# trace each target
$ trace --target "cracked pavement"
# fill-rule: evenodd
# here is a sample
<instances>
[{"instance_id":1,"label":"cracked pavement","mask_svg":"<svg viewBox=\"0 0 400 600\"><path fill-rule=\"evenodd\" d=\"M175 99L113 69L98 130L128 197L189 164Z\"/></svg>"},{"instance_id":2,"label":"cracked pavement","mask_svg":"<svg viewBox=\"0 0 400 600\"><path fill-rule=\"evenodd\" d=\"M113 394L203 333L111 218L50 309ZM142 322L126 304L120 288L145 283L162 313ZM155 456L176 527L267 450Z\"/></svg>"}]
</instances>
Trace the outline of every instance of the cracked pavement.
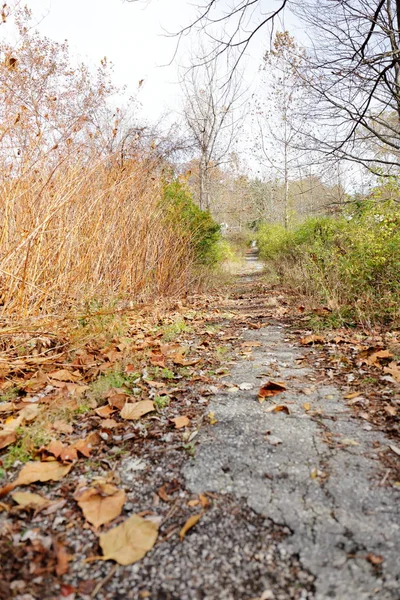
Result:
<instances>
[{"instance_id":1,"label":"cracked pavement","mask_svg":"<svg viewBox=\"0 0 400 600\"><path fill-rule=\"evenodd\" d=\"M185 466L184 475L188 489L195 493L209 491L244 499L252 510L274 523L288 528L292 533L279 543L282 555L299 557L302 567L315 577L313 599L320 600L335 598L339 600L400 600L400 491L382 485L382 469L378 453L390 443L383 433L357 419L346 405L338 387L317 383L312 370L301 367L299 359L308 351L294 345L287 335L287 330L281 324L273 324L262 329L244 331L243 341L260 342L262 346L253 348L252 360L239 360L232 368L227 381L238 386L244 382L252 385L253 390L217 391L209 407L215 414L217 424L200 430L195 458ZM268 379L286 382L287 391L259 405L256 390ZM288 406L291 414L266 412L271 402ZM262 598L273 598L267 588Z\"/></svg>"}]
</instances>

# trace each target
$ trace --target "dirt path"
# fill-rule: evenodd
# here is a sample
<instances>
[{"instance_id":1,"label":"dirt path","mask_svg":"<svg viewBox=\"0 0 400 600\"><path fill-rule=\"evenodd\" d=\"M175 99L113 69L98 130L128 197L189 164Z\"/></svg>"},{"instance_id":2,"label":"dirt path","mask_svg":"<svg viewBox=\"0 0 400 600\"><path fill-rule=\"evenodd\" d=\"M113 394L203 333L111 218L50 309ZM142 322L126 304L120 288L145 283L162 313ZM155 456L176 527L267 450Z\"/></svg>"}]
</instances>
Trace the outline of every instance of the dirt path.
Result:
<instances>
[{"instance_id":1,"label":"dirt path","mask_svg":"<svg viewBox=\"0 0 400 600\"><path fill-rule=\"evenodd\" d=\"M196 441L195 457L183 464L186 493L200 494L209 493L213 504L182 543L172 538L144 559L142 568L136 566L125 571L123 582L115 578L111 587L115 590L121 585L127 598L131 586L144 584L141 597L189 600L200 598L209 600L286 599L395 600L400 599L400 528L399 491L382 485L382 469L377 451L391 443L383 434L355 418L338 388L331 384L321 383L312 369L302 366L306 350L298 348L298 342L282 323L272 322L259 329L250 328L258 319L265 322L265 303L251 293L259 266L253 254L240 279L244 293L240 299L227 299L227 306L244 325L239 340L252 354L231 363L224 390L209 387L213 397L208 409L215 414L215 425L202 427ZM257 402L257 390L266 379L285 381L286 391L262 404ZM283 411L271 412L273 404L286 407Z\"/></svg>"},{"instance_id":2,"label":"dirt path","mask_svg":"<svg viewBox=\"0 0 400 600\"><path fill-rule=\"evenodd\" d=\"M98 532L84 522L70 502L56 514L44 512L34 516L14 539L22 554L24 537L33 543L60 536L74 558L62 582L36 573L30 582L23 558L13 549L15 565L24 565L24 571L0 597L21 600L74 599L227 600L400 600L400 489L389 485L380 458L392 442L371 424L356 417L337 386L309 364L312 351L299 345L299 336L284 317L279 319L279 298L258 291L260 266L253 254L229 295L216 297L208 304L208 326L213 332L214 352L227 353L211 384L205 359L188 387L176 388L176 398L167 409L190 416L191 426L185 430L176 430L170 425L173 414L150 416L146 426L139 424L127 434L124 454L109 434L92 466L75 467L72 478L50 492L69 500L82 474L112 477L128 494L121 520L136 512L160 523L160 536L154 548L139 562L126 567L93 559ZM268 381L283 382L285 390L259 404L257 390ZM208 348L204 323L196 333L187 334L194 348ZM192 517L200 519L181 541L179 534L183 524ZM12 569L12 555L6 569Z\"/></svg>"}]
</instances>

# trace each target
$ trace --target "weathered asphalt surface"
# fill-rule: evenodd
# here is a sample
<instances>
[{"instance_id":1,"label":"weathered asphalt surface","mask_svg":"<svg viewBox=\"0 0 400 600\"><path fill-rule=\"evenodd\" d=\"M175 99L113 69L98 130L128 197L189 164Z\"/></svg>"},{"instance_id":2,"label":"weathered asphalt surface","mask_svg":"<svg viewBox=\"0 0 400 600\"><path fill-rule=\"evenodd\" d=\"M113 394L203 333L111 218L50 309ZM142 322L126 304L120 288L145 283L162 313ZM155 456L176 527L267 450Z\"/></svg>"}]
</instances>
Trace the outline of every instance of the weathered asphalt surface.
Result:
<instances>
[{"instance_id":1,"label":"weathered asphalt surface","mask_svg":"<svg viewBox=\"0 0 400 600\"><path fill-rule=\"evenodd\" d=\"M217 392L208 408L215 413L218 423L200 431L195 458L185 467L184 473L187 487L194 493L209 491L244 500L251 509L274 524L288 528L291 534L279 543L281 556L298 557L302 568L314 576L314 591L305 596L317 600L400 600L400 491L382 485L382 467L377 453L391 442L381 433L353 417L337 387L317 383L312 370L301 367L298 360L306 350L297 348L287 338L285 328L276 323L259 330L248 330L242 338L247 341L262 342L262 346L253 349L253 360L243 360L234 365L227 380L237 386L244 383L252 384L253 390ZM257 389L268 379L286 382L287 391L261 404L257 403ZM266 412L271 402L286 405L291 414ZM260 599L275 598L273 590L266 585ZM232 598L241 598L233 593Z\"/></svg>"}]
</instances>

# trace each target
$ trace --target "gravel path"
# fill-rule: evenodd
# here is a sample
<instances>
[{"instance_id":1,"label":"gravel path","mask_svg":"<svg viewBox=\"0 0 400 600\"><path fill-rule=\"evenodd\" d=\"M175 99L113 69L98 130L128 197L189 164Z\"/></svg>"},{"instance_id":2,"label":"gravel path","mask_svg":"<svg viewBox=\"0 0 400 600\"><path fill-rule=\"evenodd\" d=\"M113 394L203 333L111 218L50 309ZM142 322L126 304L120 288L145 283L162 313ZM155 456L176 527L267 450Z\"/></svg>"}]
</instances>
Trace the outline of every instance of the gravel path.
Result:
<instances>
[{"instance_id":1,"label":"gravel path","mask_svg":"<svg viewBox=\"0 0 400 600\"><path fill-rule=\"evenodd\" d=\"M244 391L216 395L209 408L215 412L218 423L211 429L202 431L195 459L185 469L187 487L194 492L207 490L230 494L245 500L254 511L275 523L289 528L291 533L279 546L290 556L299 556L302 567L314 576L315 594L310 597L320 600L335 598L342 600L398 600L400 596L400 528L399 491L379 485L382 479L377 449L391 443L385 436L354 419L335 386L314 384L312 371L298 366L302 351L292 345L286 338L285 329L280 326L270 326L257 331L248 331L243 338L249 341L262 342L262 346L253 350L253 361L241 361L233 368L229 381L237 385L247 383L257 389L266 377L260 375L268 370L275 380L286 382L288 390L272 400L289 408L291 414L267 412L272 401L258 404L254 392ZM268 588L266 598L276 598ZM313 410L320 413L317 417L309 415Z\"/></svg>"}]
</instances>

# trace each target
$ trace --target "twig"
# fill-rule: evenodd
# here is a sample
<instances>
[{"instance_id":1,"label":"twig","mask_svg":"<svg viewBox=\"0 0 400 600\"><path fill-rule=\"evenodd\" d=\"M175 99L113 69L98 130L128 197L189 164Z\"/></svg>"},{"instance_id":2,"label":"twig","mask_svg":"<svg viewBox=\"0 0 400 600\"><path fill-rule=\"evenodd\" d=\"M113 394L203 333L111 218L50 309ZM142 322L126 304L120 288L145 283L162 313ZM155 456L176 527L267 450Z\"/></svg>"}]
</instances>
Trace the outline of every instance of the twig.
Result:
<instances>
[{"instance_id":1,"label":"twig","mask_svg":"<svg viewBox=\"0 0 400 600\"><path fill-rule=\"evenodd\" d=\"M102 587L112 578L116 571L119 565L115 564L111 569L104 579L101 580L96 586L90 596L91 599L95 598Z\"/></svg>"}]
</instances>

